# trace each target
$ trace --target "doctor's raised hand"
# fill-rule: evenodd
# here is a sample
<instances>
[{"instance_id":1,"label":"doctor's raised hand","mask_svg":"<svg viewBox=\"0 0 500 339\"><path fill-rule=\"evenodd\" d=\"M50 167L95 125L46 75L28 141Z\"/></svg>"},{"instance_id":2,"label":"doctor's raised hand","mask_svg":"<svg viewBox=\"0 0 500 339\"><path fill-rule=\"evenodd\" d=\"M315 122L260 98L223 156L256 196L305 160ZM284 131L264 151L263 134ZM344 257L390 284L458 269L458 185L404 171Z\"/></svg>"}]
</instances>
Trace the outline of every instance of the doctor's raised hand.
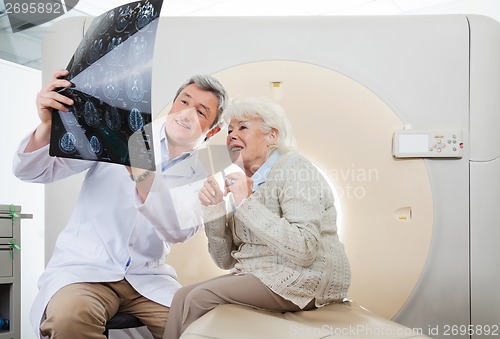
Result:
<instances>
[{"instance_id":1,"label":"doctor's raised hand","mask_svg":"<svg viewBox=\"0 0 500 339\"><path fill-rule=\"evenodd\" d=\"M65 112L69 111L68 106L73 105L73 100L57 92L58 89L65 88L71 88L72 83L62 78L70 73L66 70L62 69L53 73L51 80L37 95L36 100L36 105L40 122L39 126L36 129L25 150L26 152L30 152L39 149L44 146L49 144L50 140L50 131L52 123L52 115L53 109L59 110Z\"/></svg>"}]
</instances>

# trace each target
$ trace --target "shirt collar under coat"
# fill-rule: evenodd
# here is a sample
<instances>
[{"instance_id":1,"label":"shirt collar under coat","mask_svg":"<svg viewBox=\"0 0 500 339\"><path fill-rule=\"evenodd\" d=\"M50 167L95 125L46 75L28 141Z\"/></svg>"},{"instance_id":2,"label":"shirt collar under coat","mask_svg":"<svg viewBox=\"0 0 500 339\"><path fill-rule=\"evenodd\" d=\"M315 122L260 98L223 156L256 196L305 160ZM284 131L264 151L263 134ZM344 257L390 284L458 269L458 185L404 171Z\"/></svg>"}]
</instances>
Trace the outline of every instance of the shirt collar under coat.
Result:
<instances>
[{"instance_id":1,"label":"shirt collar under coat","mask_svg":"<svg viewBox=\"0 0 500 339\"><path fill-rule=\"evenodd\" d=\"M174 158L169 160L168 140L167 142L165 125L164 124L160 131L161 156L162 172L163 172L167 169L186 158L192 154L193 154L194 150L189 151L181 153L180 155Z\"/></svg>"},{"instance_id":2,"label":"shirt collar under coat","mask_svg":"<svg viewBox=\"0 0 500 339\"><path fill-rule=\"evenodd\" d=\"M268 158L262 165L252 176L253 183L253 187L252 191L255 192L260 185L264 183L267 179L269 173L275 163L279 158L281 154L278 150L274 150Z\"/></svg>"}]
</instances>

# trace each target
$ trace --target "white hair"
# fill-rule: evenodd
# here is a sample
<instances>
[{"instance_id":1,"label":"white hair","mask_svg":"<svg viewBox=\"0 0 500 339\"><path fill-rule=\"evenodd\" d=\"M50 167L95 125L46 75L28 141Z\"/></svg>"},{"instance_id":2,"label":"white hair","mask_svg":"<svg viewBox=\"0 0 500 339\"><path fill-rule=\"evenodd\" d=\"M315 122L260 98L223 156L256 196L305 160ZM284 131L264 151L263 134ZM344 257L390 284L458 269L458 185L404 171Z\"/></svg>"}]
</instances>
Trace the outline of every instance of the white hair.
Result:
<instances>
[{"instance_id":1,"label":"white hair","mask_svg":"<svg viewBox=\"0 0 500 339\"><path fill-rule=\"evenodd\" d=\"M297 147L291 124L283 108L277 103L266 97L237 97L230 100L226 109L223 113L222 119L227 126L232 119L243 120L254 118L260 118L263 132L267 133L274 129L277 131L278 136L275 144L270 146L270 151L277 149L283 153L287 153L296 150Z\"/></svg>"}]
</instances>

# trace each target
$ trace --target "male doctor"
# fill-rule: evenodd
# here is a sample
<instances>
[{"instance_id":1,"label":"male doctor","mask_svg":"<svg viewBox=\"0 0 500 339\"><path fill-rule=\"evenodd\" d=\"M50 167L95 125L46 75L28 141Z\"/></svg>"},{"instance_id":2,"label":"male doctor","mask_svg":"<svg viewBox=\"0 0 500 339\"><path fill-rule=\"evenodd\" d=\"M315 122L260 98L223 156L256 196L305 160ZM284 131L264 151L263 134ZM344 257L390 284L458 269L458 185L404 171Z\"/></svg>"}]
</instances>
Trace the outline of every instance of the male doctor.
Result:
<instances>
[{"instance_id":1,"label":"male doctor","mask_svg":"<svg viewBox=\"0 0 500 339\"><path fill-rule=\"evenodd\" d=\"M195 234L202 222L196 208L190 205L190 197L183 198L183 208L175 207L170 193L172 188L188 185L208 176L197 160L196 148L205 140L219 131L219 119L227 100L226 91L214 77L197 75L191 78L178 91L165 122L157 132L161 139L155 147L161 150L162 165L154 172L109 163L53 157L49 155L50 133L53 109L68 112L73 100L58 93L58 89L71 87L71 83L62 78L69 74L65 69L54 73L50 83L38 93L36 101L40 123L36 129L21 142L13 162L14 174L21 180L38 183L50 183L86 170L86 175L73 213L57 240L53 255L39 281L39 291L30 313L32 325L41 338L102 338L106 322L118 312L133 314L146 325L155 338L162 338L172 297L179 286L174 269L165 263L171 243L181 242ZM193 206L198 198L192 194Z\"/></svg>"}]
</instances>

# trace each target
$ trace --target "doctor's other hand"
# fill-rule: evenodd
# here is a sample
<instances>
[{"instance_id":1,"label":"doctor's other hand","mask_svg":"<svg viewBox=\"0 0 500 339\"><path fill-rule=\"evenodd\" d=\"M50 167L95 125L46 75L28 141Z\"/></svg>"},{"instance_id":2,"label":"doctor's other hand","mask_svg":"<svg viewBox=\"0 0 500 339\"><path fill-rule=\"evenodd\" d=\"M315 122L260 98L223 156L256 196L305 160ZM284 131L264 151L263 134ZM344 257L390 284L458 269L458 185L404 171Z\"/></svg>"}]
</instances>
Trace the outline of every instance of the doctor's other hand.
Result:
<instances>
[{"instance_id":1,"label":"doctor's other hand","mask_svg":"<svg viewBox=\"0 0 500 339\"><path fill-rule=\"evenodd\" d=\"M36 98L36 104L41 122L48 125L51 125L52 120L52 110L54 109L59 110L67 113L69 110L67 106L74 104L73 100L57 92L57 90L64 88L69 88L73 85L71 82L62 78L70 73L66 70L62 69L53 73L51 80L48 85L41 89Z\"/></svg>"},{"instance_id":2,"label":"doctor's other hand","mask_svg":"<svg viewBox=\"0 0 500 339\"><path fill-rule=\"evenodd\" d=\"M210 205L214 205L218 204L223 201L224 194L220 188L219 185L213 176L209 176L205 182L203 186L198 193L198 197L202 205L206 206Z\"/></svg>"},{"instance_id":3,"label":"doctor's other hand","mask_svg":"<svg viewBox=\"0 0 500 339\"><path fill-rule=\"evenodd\" d=\"M226 195L229 191L233 193L233 197L236 205L237 206L245 199L252 194L253 184L253 179L247 176L243 173L237 172L228 174L226 177L225 184Z\"/></svg>"}]
</instances>

